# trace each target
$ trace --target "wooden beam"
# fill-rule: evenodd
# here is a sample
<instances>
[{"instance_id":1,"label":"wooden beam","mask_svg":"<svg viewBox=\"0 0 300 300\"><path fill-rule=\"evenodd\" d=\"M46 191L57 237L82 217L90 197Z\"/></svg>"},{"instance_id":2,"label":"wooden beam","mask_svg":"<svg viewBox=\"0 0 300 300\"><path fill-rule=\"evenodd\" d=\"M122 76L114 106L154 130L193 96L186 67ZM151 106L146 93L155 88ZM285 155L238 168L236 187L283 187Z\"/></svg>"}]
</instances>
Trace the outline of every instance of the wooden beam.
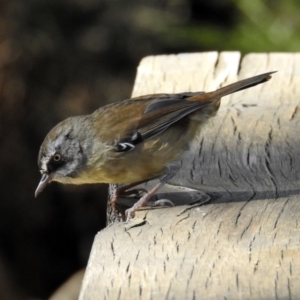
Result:
<instances>
[{"instance_id":1,"label":"wooden beam","mask_svg":"<svg viewBox=\"0 0 300 300\"><path fill-rule=\"evenodd\" d=\"M193 142L182 162L183 166L178 175L170 182L174 185L197 189L191 199L210 199L209 203L201 206L197 204L165 208L140 210L129 224L116 223L97 233L83 282L79 299L260 299L292 299L300 296L300 262L299 258L300 216L299 204L300 164L299 104L300 94L300 54L273 53L269 54L249 54L242 58L239 52L203 53L156 56L144 58L138 68L133 96L162 92L209 91L241 79L270 71L278 71L269 82L223 98L219 112ZM167 189L168 194L179 189L170 185Z\"/></svg>"}]
</instances>

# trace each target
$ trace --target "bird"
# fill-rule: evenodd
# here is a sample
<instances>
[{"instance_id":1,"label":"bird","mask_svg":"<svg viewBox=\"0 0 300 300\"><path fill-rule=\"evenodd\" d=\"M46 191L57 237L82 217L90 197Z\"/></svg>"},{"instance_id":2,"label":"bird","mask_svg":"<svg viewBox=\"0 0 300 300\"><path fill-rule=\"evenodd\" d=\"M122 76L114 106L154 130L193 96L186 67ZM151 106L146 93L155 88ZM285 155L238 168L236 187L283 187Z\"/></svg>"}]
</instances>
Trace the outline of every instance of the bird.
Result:
<instances>
[{"instance_id":1,"label":"bird","mask_svg":"<svg viewBox=\"0 0 300 300\"><path fill-rule=\"evenodd\" d=\"M73 116L66 119L57 124L46 136L40 148L38 156L38 165L42 176L35 192L36 198L50 182L54 181L66 184L94 184L98 183L119 184L126 184L116 189L111 199L112 208L116 209L118 198L123 195L130 194L133 187L143 182L159 178L159 182L155 187L148 191L130 208L125 211L127 221L133 217L136 210L146 205L149 199L167 182L177 173L183 153L188 149L190 143L205 124L209 118L215 116L220 106L221 97L264 83L269 80L274 72L269 72L249 78L244 79L211 92L187 92L172 94L161 93L142 96L106 105L101 107L89 115Z\"/></svg>"}]
</instances>

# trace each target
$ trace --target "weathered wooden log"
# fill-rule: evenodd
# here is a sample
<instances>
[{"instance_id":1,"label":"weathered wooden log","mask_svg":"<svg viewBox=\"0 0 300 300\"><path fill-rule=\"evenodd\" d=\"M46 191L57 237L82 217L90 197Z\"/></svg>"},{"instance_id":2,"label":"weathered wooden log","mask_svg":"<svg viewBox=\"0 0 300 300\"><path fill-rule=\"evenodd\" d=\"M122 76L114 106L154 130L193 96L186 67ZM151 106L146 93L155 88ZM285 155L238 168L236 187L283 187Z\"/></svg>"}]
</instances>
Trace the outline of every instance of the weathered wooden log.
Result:
<instances>
[{"instance_id":1,"label":"weathered wooden log","mask_svg":"<svg viewBox=\"0 0 300 300\"><path fill-rule=\"evenodd\" d=\"M201 131L182 161L182 168L166 190L169 196L175 196L175 202L183 196L178 186L188 187L197 190L182 198L184 203L200 200L198 204L155 209L140 210L129 224L115 223L97 234L81 289L80 299L284 299L298 299L300 294L300 261L299 257L300 239L300 165L300 136L298 129L300 118L299 108L300 90L300 54L248 54L242 60L239 52L203 53L146 57L139 66L133 96L160 92L209 91L243 78L270 71L278 71L269 82L223 98L220 110L215 118ZM209 203L199 206L208 199Z\"/></svg>"}]
</instances>

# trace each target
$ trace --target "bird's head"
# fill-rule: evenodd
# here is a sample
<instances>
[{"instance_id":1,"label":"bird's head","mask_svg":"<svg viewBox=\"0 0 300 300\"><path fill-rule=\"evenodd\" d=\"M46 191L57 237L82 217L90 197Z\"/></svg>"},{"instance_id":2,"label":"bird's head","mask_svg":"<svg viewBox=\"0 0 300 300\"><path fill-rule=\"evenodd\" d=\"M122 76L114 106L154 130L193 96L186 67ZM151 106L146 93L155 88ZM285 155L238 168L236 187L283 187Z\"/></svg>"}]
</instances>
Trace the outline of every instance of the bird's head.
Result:
<instances>
[{"instance_id":1,"label":"bird's head","mask_svg":"<svg viewBox=\"0 0 300 300\"><path fill-rule=\"evenodd\" d=\"M42 177L35 192L36 198L50 181L57 181L63 183L72 183L79 175L86 164L87 156L89 148L86 139L84 138L84 134L80 134L82 129L80 131L82 120L78 117L72 117L63 121L57 125L49 132L41 146L38 157L38 164Z\"/></svg>"}]
</instances>

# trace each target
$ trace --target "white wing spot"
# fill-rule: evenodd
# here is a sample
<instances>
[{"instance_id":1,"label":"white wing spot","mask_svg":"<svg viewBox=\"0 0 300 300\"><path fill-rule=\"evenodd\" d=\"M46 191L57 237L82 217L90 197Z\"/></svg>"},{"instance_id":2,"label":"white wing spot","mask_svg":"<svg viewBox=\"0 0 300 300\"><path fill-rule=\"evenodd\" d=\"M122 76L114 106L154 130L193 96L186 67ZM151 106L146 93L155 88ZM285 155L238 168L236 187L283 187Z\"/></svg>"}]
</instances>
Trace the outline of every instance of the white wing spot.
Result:
<instances>
[{"instance_id":1,"label":"white wing spot","mask_svg":"<svg viewBox=\"0 0 300 300\"><path fill-rule=\"evenodd\" d=\"M123 143L119 143L118 146L119 150L122 151L130 151L134 149L135 147L134 145L130 143L125 142Z\"/></svg>"}]
</instances>

